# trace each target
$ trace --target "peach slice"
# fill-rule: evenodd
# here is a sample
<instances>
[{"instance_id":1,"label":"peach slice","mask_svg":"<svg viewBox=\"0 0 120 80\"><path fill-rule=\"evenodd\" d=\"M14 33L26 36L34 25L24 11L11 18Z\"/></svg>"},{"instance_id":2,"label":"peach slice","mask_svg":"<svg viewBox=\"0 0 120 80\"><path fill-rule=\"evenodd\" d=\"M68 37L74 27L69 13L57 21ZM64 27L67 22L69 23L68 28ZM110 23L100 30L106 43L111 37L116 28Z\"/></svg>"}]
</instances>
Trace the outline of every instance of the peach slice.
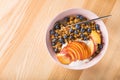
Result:
<instances>
[{"instance_id":1,"label":"peach slice","mask_svg":"<svg viewBox=\"0 0 120 80\"><path fill-rule=\"evenodd\" d=\"M77 57L76 50L73 49L73 47L70 47L68 44L67 49L67 50L71 52L74 56L74 60L73 61L77 60Z\"/></svg>"},{"instance_id":2,"label":"peach slice","mask_svg":"<svg viewBox=\"0 0 120 80\"><path fill-rule=\"evenodd\" d=\"M96 47L94 42L92 38L91 37L88 43L88 45L91 51L91 55L93 55L96 50Z\"/></svg>"},{"instance_id":3,"label":"peach slice","mask_svg":"<svg viewBox=\"0 0 120 80\"><path fill-rule=\"evenodd\" d=\"M60 53L56 55L58 60L62 63L65 64L70 64L71 62L71 60L69 56L66 55L68 54L62 54Z\"/></svg>"},{"instance_id":4,"label":"peach slice","mask_svg":"<svg viewBox=\"0 0 120 80\"><path fill-rule=\"evenodd\" d=\"M71 45L75 45L79 50L78 49L80 56L80 60L84 59L83 58L84 52L83 48L84 49L81 44L76 41L75 41L71 43L73 44Z\"/></svg>"},{"instance_id":5,"label":"peach slice","mask_svg":"<svg viewBox=\"0 0 120 80\"><path fill-rule=\"evenodd\" d=\"M101 42L101 36L98 32L94 31L92 31L90 36L91 36L95 43L96 44L100 44Z\"/></svg>"},{"instance_id":6,"label":"peach slice","mask_svg":"<svg viewBox=\"0 0 120 80\"><path fill-rule=\"evenodd\" d=\"M64 47L62 51L59 53L64 54L66 54L70 56L72 61L76 60L74 53L70 50L69 51L67 47L69 47L67 46L65 47Z\"/></svg>"},{"instance_id":7,"label":"peach slice","mask_svg":"<svg viewBox=\"0 0 120 80\"><path fill-rule=\"evenodd\" d=\"M81 58L80 52L81 54L81 52L77 46L73 44L69 44L70 47L72 47L72 49L76 51L77 59L80 60Z\"/></svg>"},{"instance_id":8,"label":"peach slice","mask_svg":"<svg viewBox=\"0 0 120 80\"><path fill-rule=\"evenodd\" d=\"M83 59L86 59L90 57L91 53L89 48L86 44L82 42L81 45L82 45L84 49L82 50L84 50L84 54Z\"/></svg>"},{"instance_id":9,"label":"peach slice","mask_svg":"<svg viewBox=\"0 0 120 80\"><path fill-rule=\"evenodd\" d=\"M83 56L82 54L82 60L85 59L86 59L87 55L87 51L86 53L87 50L84 44L81 43L82 47L83 54L82 52Z\"/></svg>"},{"instance_id":10,"label":"peach slice","mask_svg":"<svg viewBox=\"0 0 120 80\"><path fill-rule=\"evenodd\" d=\"M86 55L85 59L89 58L91 55L91 51L89 47L85 44L86 45L84 45L86 49L85 48L86 54Z\"/></svg>"},{"instance_id":11,"label":"peach slice","mask_svg":"<svg viewBox=\"0 0 120 80\"><path fill-rule=\"evenodd\" d=\"M88 46L83 42L80 42L74 41L74 45L76 45L79 49L81 53L79 54L82 55L80 60L86 59L86 58L90 57L90 50Z\"/></svg>"}]
</instances>

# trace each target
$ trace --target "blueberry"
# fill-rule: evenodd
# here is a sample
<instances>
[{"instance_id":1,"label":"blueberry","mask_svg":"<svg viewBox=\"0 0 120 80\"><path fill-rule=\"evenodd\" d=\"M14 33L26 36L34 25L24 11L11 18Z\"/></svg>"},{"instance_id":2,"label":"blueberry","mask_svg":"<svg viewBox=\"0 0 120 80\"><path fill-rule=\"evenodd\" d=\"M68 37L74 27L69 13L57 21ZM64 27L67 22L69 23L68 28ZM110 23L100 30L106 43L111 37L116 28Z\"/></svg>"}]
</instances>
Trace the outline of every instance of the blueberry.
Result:
<instances>
[{"instance_id":1,"label":"blueberry","mask_svg":"<svg viewBox=\"0 0 120 80\"><path fill-rule=\"evenodd\" d=\"M102 44L98 44L98 48L100 51L103 47L103 45Z\"/></svg>"},{"instance_id":2,"label":"blueberry","mask_svg":"<svg viewBox=\"0 0 120 80\"><path fill-rule=\"evenodd\" d=\"M81 15L77 15L76 18L80 18Z\"/></svg>"},{"instance_id":3,"label":"blueberry","mask_svg":"<svg viewBox=\"0 0 120 80\"><path fill-rule=\"evenodd\" d=\"M80 33L76 30L75 29L74 34L77 34Z\"/></svg>"},{"instance_id":4,"label":"blueberry","mask_svg":"<svg viewBox=\"0 0 120 80\"><path fill-rule=\"evenodd\" d=\"M60 25L55 25L54 29L55 28L56 29L60 29Z\"/></svg>"},{"instance_id":5,"label":"blueberry","mask_svg":"<svg viewBox=\"0 0 120 80\"><path fill-rule=\"evenodd\" d=\"M65 43L64 38L60 38L59 41L61 43Z\"/></svg>"},{"instance_id":6,"label":"blueberry","mask_svg":"<svg viewBox=\"0 0 120 80\"><path fill-rule=\"evenodd\" d=\"M76 29L81 29L80 24L77 24L75 25Z\"/></svg>"},{"instance_id":7,"label":"blueberry","mask_svg":"<svg viewBox=\"0 0 120 80\"><path fill-rule=\"evenodd\" d=\"M70 35L69 39L70 37L70 40L74 40L75 39L73 35Z\"/></svg>"},{"instance_id":8,"label":"blueberry","mask_svg":"<svg viewBox=\"0 0 120 80\"><path fill-rule=\"evenodd\" d=\"M87 19L83 16L80 16L80 20L82 20Z\"/></svg>"},{"instance_id":9,"label":"blueberry","mask_svg":"<svg viewBox=\"0 0 120 80\"><path fill-rule=\"evenodd\" d=\"M67 23L69 21L69 17L65 17L64 19Z\"/></svg>"},{"instance_id":10,"label":"blueberry","mask_svg":"<svg viewBox=\"0 0 120 80\"><path fill-rule=\"evenodd\" d=\"M57 44L54 42L52 42L52 46L55 46Z\"/></svg>"},{"instance_id":11,"label":"blueberry","mask_svg":"<svg viewBox=\"0 0 120 80\"><path fill-rule=\"evenodd\" d=\"M56 22L54 26L55 31L56 29L60 29L61 27L60 28L60 23L58 22Z\"/></svg>"},{"instance_id":12,"label":"blueberry","mask_svg":"<svg viewBox=\"0 0 120 80\"><path fill-rule=\"evenodd\" d=\"M50 34L52 35L56 33L55 32L54 30L50 30Z\"/></svg>"},{"instance_id":13,"label":"blueberry","mask_svg":"<svg viewBox=\"0 0 120 80\"><path fill-rule=\"evenodd\" d=\"M83 38L84 40L88 40L88 39L85 35Z\"/></svg>"},{"instance_id":14,"label":"blueberry","mask_svg":"<svg viewBox=\"0 0 120 80\"><path fill-rule=\"evenodd\" d=\"M69 38L68 37L66 34L62 37L65 39Z\"/></svg>"},{"instance_id":15,"label":"blueberry","mask_svg":"<svg viewBox=\"0 0 120 80\"><path fill-rule=\"evenodd\" d=\"M82 15L77 15L76 18L80 18L79 19L83 17Z\"/></svg>"},{"instance_id":16,"label":"blueberry","mask_svg":"<svg viewBox=\"0 0 120 80\"><path fill-rule=\"evenodd\" d=\"M83 33L85 32L85 29L83 28L81 28L80 32Z\"/></svg>"},{"instance_id":17,"label":"blueberry","mask_svg":"<svg viewBox=\"0 0 120 80\"><path fill-rule=\"evenodd\" d=\"M56 42L58 40L55 38L51 40L53 41L51 42Z\"/></svg>"},{"instance_id":18,"label":"blueberry","mask_svg":"<svg viewBox=\"0 0 120 80\"><path fill-rule=\"evenodd\" d=\"M64 40L63 42L60 43L65 44Z\"/></svg>"},{"instance_id":19,"label":"blueberry","mask_svg":"<svg viewBox=\"0 0 120 80\"><path fill-rule=\"evenodd\" d=\"M84 38L84 34L80 34L80 38Z\"/></svg>"},{"instance_id":20,"label":"blueberry","mask_svg":"<svg viewBox=\"0 0 120 80\"><path fill-rule=\"evenodd\" d=\"M56 53L60 51L56 48L54 48L55 53Z\"/></svg>"},{"instance_id":21,"label":"blueberry","mask_svg":"<svg viewBox=\"0 0 120 80\"><path fill-rule=\"evenodd\" d=\"M87 32L90 33L91 33L91 28L87 28Z\"/></svg>"},{"instance_id":22,"label":"blueberry","mask_svg":"<svg viewBox=\"0 0 120 80\"><path fill-rule=\"evenodd\" d=\"M90 24L89 20L88 22L85 22L85 25L89 25Z\"/></svg>"},{"instance_id":23,"label":"blueberry","mask_svg":"<svg viewBox=\"0 0 120 80\"><path fill-rule=\"evenodd\" d=\"M55 33L54 36L57 37L60 35L57 33Z\"/></svg>"},{"instance_id":24,"label":"blueberry","mask_svg":"<svg viewBox=\"0 0 120 80\"><path fill-rule=\"evenodd\" d=\"M69 31L71 33L73 33L74 31L71 27Z\"/></svg>"},{"instance_id":25,"label":"blueberry","mask_svg":"<svg viewBox=\"0 0 120 80\"><path fill-rule=\"evenodd\" d=\"M96 23L95 28L96 30L100 30L98 23L97 25Z\"/></svg>"},{"instance_id":26,"label":"blueberry","mask_svg":"<svg viewBox=\"0 0 120 80\"><path fill-rule=\"evenodd\" d=\"M79 15L75 16L81 20L85 19L85 17L81 15Z\"/></svg>"}]
</instances>

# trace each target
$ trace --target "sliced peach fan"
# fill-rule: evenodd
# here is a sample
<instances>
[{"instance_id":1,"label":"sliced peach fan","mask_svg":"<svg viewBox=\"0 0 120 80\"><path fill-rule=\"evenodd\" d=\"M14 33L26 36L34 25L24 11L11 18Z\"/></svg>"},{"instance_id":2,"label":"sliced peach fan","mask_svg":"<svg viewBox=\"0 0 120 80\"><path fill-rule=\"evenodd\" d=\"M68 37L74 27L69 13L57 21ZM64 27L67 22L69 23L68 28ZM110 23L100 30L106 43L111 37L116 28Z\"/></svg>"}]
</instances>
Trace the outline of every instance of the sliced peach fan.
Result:
<instances>
[{"instance_id":1,"label":"sliced peach fan","mask_svg":"<svg viewBox=\"0 0 120 80\"><path fill-rule=\"evenodd\" d=\"M74 41L70 43L68 45L62 49L60 53L57 54L57 59L63 64L69 64L73 61L86 59L90 57L91 55L91 51L89 47L83 42Z\"/></svg>"}]
</instances>

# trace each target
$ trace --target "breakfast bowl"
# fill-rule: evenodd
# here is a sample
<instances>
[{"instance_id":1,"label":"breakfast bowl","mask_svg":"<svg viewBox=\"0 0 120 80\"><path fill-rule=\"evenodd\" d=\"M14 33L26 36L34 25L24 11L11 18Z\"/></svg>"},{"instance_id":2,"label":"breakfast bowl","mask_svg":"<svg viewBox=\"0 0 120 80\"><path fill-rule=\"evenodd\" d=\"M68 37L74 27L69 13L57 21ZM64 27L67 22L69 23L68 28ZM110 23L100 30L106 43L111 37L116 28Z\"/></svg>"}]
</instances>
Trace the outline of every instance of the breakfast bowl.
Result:
<instances>
[{"instance_id":1,"label":"breakfast bowl","mask_svg":"<svg viewBox=\"0 0 120 80\"><path fill-rule=\"evenodd\" d=\"M56 63L57 63L61 66L65 68L77 70L80 70L88 68L93 66L99 62L103 57L104 56L108 46L108 33L105 25L101 19L90 22L89 22L82 24L78 24L78 23L83 21L92 19L97 18L99 17L94 13L88 10L75 8L76 9L72 9L66 10L57 15L50 23L47 30L46 35L46 44L48 51L50 55ZM59 43L61 47L57 46L57 49L55 45L59 45ZM54 42L55 40L59 42ZM72 31L71 29L73 29L73 33ZM67 35L67 37L64 36ZM58 24L59 22L59 26ZM85 25L85 29L84 27ZM84 37L83 35L84 33ZM92 43L93 41L93 45Z\"/></svg>"}]
</instances>

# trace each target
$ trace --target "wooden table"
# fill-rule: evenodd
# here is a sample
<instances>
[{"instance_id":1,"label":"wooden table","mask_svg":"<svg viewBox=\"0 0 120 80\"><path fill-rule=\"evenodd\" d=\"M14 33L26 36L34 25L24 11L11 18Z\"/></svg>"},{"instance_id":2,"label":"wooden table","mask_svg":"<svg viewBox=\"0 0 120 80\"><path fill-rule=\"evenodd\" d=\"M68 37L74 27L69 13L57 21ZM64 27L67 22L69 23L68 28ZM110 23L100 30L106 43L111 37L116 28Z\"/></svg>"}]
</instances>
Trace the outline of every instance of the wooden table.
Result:
<instances>
[{"instance_id":1,"label":"wooden table","mask_svg":"<svg viewBox=\"0 0 120 80\"><path fill-rule=\"evenodd\" d=\"M120 44L120 13L120 0L0 0L0 80L120 80ZM102 60L96 65L88 69L82 70L72 70L66 69L56 64L52 59L48 53L45 42L46 31L51 20L59 13L70 8L82 8L87 9L94 12L95 13L99 16L107 15L110 14L113 16L108 19L105 19L104 22L107 27L109 35L109 45L106 53Z\"/></svg>"}]
</instances>

